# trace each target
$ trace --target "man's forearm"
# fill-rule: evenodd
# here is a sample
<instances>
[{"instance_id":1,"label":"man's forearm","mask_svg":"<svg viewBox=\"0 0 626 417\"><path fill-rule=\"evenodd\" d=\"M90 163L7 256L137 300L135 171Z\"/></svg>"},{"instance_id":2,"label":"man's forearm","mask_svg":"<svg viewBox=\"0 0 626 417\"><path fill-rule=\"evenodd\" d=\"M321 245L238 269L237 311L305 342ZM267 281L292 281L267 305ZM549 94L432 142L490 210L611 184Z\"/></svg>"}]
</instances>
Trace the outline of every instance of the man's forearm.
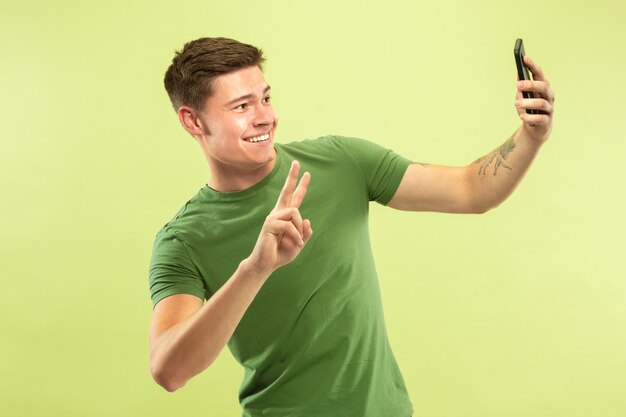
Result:
<instances>
[{"instance_id":1,"label":"man's forearm","mask_svg":"<svg viewBox=\"0 0 626 417\"><path fill-rule=\"evenodd\" d=\"M210 366L230 339L245 313L263 285L274 271L294 260L304 247L312 234L310 221L301 217L299 208L306 195L311 175L306 171L299 180L299 163L294 161L276 204L265 220L251 255L242 261L227 282L203 305L197 297L185 298L185 294L165 298L156 306L153 316L150 341L151 349L151 369L154 379L168 391L173 391L184 385L189 379Z\"/></svg>"},{"instance_id":2,"label":"man's forearm","mask_svg":"<svg viewBox=\"0 0 626 417\"><path fill-rule=\"evenodd\" d=\"M202 307L186 320L177 324L166 331L155 340L151 352L151 367L157 382L169 391L173 391L181 387L191 378L211 365L231 337L243 316L267 278L256 276L247 265L247 261L243 261L231 277Z\"/></svg>"},{"instance_id":3,"label":"man's forearm","mask_svg":"<svg viewBox=\"0 0 626 417\"><path fill-rule=\"evenodd\" d=\"M523 127L520 127L505 143L487 155L467 166L467 174L472 196L475 206L480 208L480 211L486 211L497 206L507 198L513 192L524 176L530 166L542 143L529 137Z\"/></svg>"}]
</instances>

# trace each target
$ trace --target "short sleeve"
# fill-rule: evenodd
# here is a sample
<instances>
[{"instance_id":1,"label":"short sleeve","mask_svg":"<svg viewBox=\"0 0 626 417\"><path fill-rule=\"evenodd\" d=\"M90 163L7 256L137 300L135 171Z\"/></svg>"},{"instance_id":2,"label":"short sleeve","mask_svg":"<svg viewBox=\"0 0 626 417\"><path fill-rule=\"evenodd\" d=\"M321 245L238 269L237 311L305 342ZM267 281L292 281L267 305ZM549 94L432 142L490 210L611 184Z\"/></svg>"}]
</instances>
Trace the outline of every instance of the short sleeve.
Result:
<instances>
[{"instance_id":1,"label":"short sleeve","mask_svg":"<svg viewBox=\"0 0 626 417\"><path fill-rule=\"evenodd\" d=\"M368 191L370 201L376 201L381 204L386 205L391 200L400 184L406 170L412 162L391 150L377 144L361 139L345 137L335 137L344 146L361 170L366 180Z\"/></svg>"},{"instance_id":2,"label":"short sleeve","mask_svg":"<svg viewBox=\"0 0 626 417\"><path fill-rule=\"evenodd\" d=\"M200 276L189 255L182 239L174 233L163 230L158 233L154 243L149 272L149 287L153 306L166 297L176 294L191 294L203 299L207 299L207 294L203 279Z\"/></svg>"}]
</instances>

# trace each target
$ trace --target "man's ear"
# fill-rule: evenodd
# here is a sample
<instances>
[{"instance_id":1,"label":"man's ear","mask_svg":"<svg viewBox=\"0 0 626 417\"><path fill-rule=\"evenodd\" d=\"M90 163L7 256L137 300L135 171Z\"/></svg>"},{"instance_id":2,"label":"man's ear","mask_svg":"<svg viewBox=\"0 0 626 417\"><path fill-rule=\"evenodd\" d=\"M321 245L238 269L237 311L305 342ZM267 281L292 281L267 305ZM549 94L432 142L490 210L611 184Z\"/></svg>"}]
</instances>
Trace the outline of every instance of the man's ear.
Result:
<instances>
[{"instance_id":1,"label":"man's ear","mask_svg":"<svg viewBox=\"0 0 626 417\"><path fill-rule=\"evenodd\" d=\"M178 116L181 123L184 129L194 137L197 138L203 134L203 128L202 123L199 119L197 111L191 107L183 105L178 110Z\"/></svg>"}]
</instances>

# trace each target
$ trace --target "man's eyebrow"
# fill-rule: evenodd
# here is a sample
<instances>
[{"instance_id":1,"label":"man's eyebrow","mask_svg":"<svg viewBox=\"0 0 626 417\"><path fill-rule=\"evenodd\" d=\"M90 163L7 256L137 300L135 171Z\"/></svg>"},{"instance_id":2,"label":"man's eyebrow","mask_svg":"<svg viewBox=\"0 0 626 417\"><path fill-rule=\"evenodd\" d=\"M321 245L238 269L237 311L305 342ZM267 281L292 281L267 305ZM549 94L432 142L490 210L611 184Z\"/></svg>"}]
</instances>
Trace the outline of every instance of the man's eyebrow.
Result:
<instances>
[{"instance_id":1,"label":"man's eyebrow","mask_svg":"<svg viewBox=\"0 0 626 417\"><path fill-rule=\"evenodd\" d=\"M229 106L236 103L237 102L254 98L256 96L253 94L247 94L238 97L229 101L225 104L225 106ZM271 88L268 84L263 91L263 95L265 95Z\"/></svg>"}]
</instances>

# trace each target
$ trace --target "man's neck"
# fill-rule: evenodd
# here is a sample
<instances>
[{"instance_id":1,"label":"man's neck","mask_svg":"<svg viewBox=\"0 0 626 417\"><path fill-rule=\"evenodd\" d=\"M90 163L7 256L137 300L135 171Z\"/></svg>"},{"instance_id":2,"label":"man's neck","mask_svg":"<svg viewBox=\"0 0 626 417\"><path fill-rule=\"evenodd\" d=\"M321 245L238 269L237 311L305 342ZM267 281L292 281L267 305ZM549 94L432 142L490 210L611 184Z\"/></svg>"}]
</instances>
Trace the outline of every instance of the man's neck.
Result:
<instances>
[{"instance_id":1,"label":"man's neck","mask_svg":"<svg viewBox=\"0 0 626 417\"><path fill-rule=\"evenodd\" d=\"M236 192L245 190L253 186L262 180L271 173L276 163L276 156L271 161L257 168L248 168L236 167L231 165L227 166L221 164L209 163L212 175L207 185L212 189L219 192Z\"/></svg>"}]
</instances>

